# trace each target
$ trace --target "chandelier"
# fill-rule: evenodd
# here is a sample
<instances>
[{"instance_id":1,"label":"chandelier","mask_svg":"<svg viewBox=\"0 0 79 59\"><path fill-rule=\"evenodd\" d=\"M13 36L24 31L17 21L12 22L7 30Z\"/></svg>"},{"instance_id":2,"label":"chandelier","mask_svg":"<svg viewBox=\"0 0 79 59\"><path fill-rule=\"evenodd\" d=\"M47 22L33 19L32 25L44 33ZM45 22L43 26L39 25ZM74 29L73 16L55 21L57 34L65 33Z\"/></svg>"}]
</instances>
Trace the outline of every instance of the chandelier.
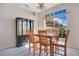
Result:
<instances>
[{"instance_id":1,"label":"chandelier","mask_svg":"<svg viewBox=\"0 0 79 59\"><path fill-rule=\"evenodd\" d=\"M46 5L43 3L38 3L37 6L38 9L42 9L41 10L46 8Z\"/></svg>"}]
</instances>

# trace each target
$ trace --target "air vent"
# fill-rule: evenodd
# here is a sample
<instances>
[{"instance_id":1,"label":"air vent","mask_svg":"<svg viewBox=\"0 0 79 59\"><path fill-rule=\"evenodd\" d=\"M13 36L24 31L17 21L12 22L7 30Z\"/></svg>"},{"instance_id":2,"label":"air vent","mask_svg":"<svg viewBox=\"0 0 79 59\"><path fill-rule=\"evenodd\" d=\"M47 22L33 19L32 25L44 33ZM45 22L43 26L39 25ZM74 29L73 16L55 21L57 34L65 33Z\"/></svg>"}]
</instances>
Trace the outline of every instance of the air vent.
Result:
<instances>
[{"instance_id":1,"label":"air vent","mask_svg":"<svg viewBox=\"0 0 79 59\"><path fill-rule=\"evenodd\" d=\"M26 7L29 7L29 5L25 4Z\"/></svg>"},{"instance_id":2,"label":"air vent","mask_svg":"<svg viewBox=\"0 0 79 59\"><path fill-rule=\"evenodd\" d=\"M32 15L36 16L36 13L34 12L32 12Z\"/></svg>"}]
</instances>

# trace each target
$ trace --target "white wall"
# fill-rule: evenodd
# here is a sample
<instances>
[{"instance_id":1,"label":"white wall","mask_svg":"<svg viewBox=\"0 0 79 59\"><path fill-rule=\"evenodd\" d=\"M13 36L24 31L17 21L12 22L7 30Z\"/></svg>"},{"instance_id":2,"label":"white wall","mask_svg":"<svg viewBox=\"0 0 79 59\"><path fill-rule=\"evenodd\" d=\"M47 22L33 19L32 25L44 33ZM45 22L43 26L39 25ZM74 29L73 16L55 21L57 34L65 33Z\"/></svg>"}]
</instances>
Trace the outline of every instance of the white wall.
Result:
<instances>
[{"instance_id":1,"label":"white wall","mask_svg":"<svg viewBox=\"0 0 79 59\"><path fill-rule=\"evenodd\" d=\"M40 29L44 29L44 19L38 16L37 19L38 19L37 21L38 31Z\"/></svg>"},{"instance_id":2,"label":"white wall","mask_svg":"<svg viewBox=\"0 0 79 59\"><path fill-rule=\"evenodd\" d=\"M9 5L0 5L0 49L6 48L13 47L16 45L15 32L15 18L18 17L22 17L28 19L35 20L35 27L33 28L36 28L36 21L37 17L32 15L31 13L23 11L23 10L16 7L13 7Z\"/></svg>"},{"instance_id":3,"label":"white wall","mask_svg":"<svg viewBox=\"0 0 79 59\"><path fill-rule=\"evenodd\" d=\"M79 4L76 4L76 3L72 5L72 11L71 9L72 16L70 20L70 24L69 24L71 32L70 41L71 39L70 44L71 47L79 49L79 15L78 17L79 13L78 11L79 9Z\"/></svg>"},{"instance_id":4,"label":"white wall","mask_svg":"<svg viewBox=\"0 0 79 59\"><path fill-rule=\"evenodd\" d=\"M38 27L44 27L42 23L45 23L43 22L44 18L43 19L44 16L46 14L48 14L58 10L63 10L61 9L65 8L71 12L67 14L68 16L68 28L70 31L69 38L67 44L68 42L68 47L76 48L79 49L79 29L78 24L79 26L79 15L78 17L79 13L78 11L79 9L79 4L61 4L57 6L49 9L50 10L46 10L46 11L39 14L39 18L43 18L41 19L37 21L40 22L41 20L42 24L41 22L42 26L41 25Z\"/></svg>"}]
</instances>

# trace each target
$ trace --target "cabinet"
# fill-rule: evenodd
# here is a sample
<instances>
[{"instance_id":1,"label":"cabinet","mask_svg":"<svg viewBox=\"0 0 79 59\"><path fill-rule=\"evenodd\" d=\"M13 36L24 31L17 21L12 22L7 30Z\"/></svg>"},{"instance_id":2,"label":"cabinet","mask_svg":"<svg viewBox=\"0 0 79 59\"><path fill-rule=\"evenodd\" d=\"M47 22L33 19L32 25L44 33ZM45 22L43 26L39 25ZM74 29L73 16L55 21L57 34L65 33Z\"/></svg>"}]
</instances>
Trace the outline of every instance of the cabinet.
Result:
<instances>
[{"instance_id":1,"label":"cabinet","mask_svg":"<svg viewBox=\"0 0 79 59\"><path fill-rule=\"evenodd\" d=\"M34 21L32 20L19 17L17 17L16 20L16 46L21 46L25 44L23 43L28 43L28 38L29 30L34 30Z\"/></svg>"}]
</instances>

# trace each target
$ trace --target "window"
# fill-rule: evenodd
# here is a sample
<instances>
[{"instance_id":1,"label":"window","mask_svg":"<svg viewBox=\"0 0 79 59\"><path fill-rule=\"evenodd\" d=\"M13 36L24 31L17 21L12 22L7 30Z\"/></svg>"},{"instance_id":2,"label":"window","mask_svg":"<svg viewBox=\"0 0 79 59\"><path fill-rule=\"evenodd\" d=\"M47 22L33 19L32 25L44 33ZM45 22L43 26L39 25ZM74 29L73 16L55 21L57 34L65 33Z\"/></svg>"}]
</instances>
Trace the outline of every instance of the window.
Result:
<instances>
[{"instance_id":1,"label":"window","mask_svg":"<svg viewBox=\"0 0 79 59\"><path fill-rule=\"evenodd\" d=\"M66 13L68 11L65 9L61 10L59 10L50 14L50 18L49 16L50 19L47 19L46 22L46 27L49 28L53 28L51 29L56 28L60 28L60 35L64 35L65 32L67 28L67 22L68 18L67 20L68 17Z\"/></svg>"},{"instance_id":2,"label":"window","mask_svg":"<svg viewBox=\"0 0 79 59\"><path fill-rule=\"evenodd\" d=\"M51 13L51 16L58 16L62 14L64 14L68 11L66 9L62 9L64 10L61 10Z\"/></svg>"}]
</instances>

